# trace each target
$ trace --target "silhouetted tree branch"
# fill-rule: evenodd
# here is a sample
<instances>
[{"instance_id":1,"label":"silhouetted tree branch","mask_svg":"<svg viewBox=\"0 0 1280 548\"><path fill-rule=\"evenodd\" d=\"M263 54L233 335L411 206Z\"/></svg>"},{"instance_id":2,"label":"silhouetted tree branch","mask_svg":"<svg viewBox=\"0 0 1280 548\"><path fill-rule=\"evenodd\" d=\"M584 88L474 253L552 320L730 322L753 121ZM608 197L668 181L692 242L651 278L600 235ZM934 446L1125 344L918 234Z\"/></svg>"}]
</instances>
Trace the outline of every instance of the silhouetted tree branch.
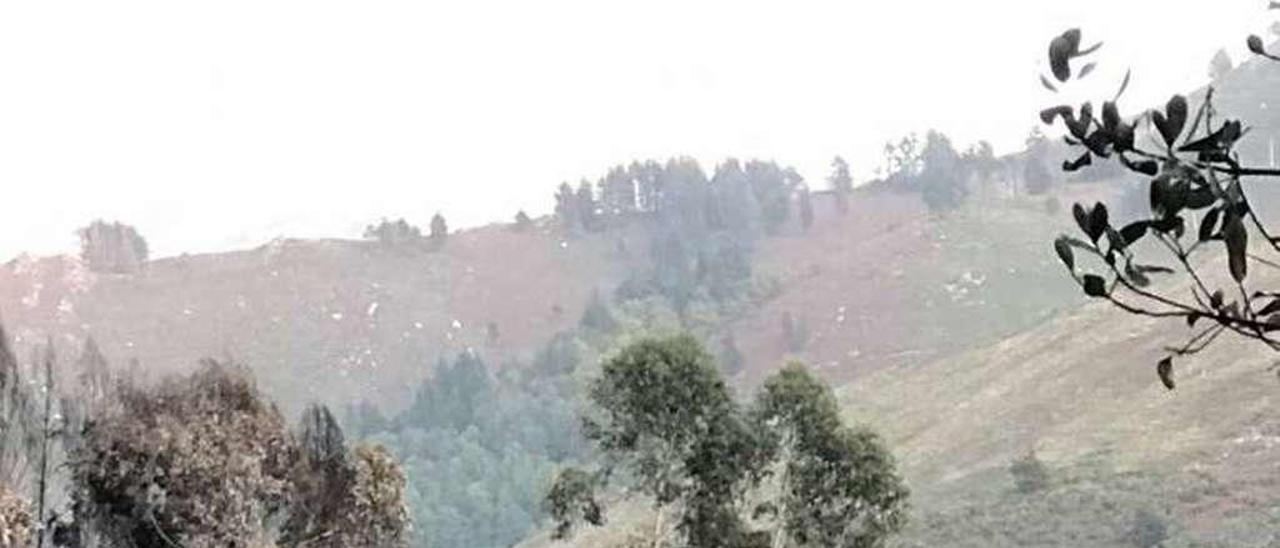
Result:
<instances>
[{"instance_id":1,"label":"silhouetted tree branch","mask_svg":"<svg viewBox=\"0 0 1280 548\"><path fill-rule=\"evenodd\" d=\"M1163 106L1126 119L1120 115L1117 103L1130 82L1128 73L1114 98L1105 102L1096 116L1091 101L1077 106L1063 104L1043 110L1039 116L1045 124L1063 123L1066 143L1083 151L1077 158L1063 162L1063 171L1076 171L1100 159L1113 159L1132 172L1149 178L1151 215L1116 228L1102 202L1088 208L1076 203L1072 212L1085 239L1063 235L1055 241L1055 252L1088 297L1101 298L1130 314L1159 318L1181 318L1193 333L1182 345L1167 347L1168 355L1157 364L1157 371L1166 388L1173 389L1172 357L1200 353L1228 331L1280 351L1280 292L1253 289L1247 275L1250 261L1276 268L1279 264L1248 251L1251 232L1266 242L1271 252L1280 254L1280 240L1271 234L1252 206L1242 183L1245 178L1280 178L1280 169L1243 166L1235 146L1249 131L1240 120L1227 119L1215 123L1214 90L1209 88L1188 127L1190 109L1186 98L1176 94ZM1052 77L1040 76L1044 86L1054 92L1091 74L1096 64L1090 62L1075 70L1073 65L1099 49L1100 44L1081 49L1081 32L1074 28L1053 39L1048 50ZM1232 282L1217 288L1200 272L1208 263L1202 256L1221 241ZM1180 273L1188 280L1190 299L1170 295L1165 285L1152 285L1152 276ZM1136 246L1145 237L1177 261L1177 269L1146 262L1149 249ZM1266 52L1259 37L1251 36L1247 42L1253 53L1272 60L1280 59ZM1077 252L1104 265L1098 274L1077 263ZM1140 135L1155 144L1154 148L1137 143ZM1188 224L1198 219L1195 233L1189 235ZM1211 322L1209 327L1195 328L1199 322Z\"/></svg>"}]
</instances>

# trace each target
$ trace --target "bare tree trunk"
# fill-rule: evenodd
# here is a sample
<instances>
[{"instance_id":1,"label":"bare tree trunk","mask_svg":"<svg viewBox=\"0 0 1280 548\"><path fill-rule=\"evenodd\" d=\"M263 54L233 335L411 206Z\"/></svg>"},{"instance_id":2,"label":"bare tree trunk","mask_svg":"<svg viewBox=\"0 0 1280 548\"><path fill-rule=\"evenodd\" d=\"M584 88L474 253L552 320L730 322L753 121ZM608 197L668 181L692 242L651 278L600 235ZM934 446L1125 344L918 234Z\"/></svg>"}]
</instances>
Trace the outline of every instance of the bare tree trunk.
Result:
<instances>
[{"instance_id":1,"label":"bare tree trunk","mask_svg":"<svg viewBox=\"0 0 1280 548\"><path fill-rule=\"evenodd\" d=\"M50 338L44 358L44 364L45 374L43 412L41 429L40 452L40 462L38 476L37 511L36 518L37 548L42 548L45 534L45 512L48 470L49 440L51 436L50 429L51 404L54 389L53 376L53 347L52 342Z\"/></svg>"},{"instance_id":2,"label":"bare tree trunk","mask_svg":"<svg viewBox=\"0 0 1280 548\"><path fill-rule=\"evenodd\" d=\"M787 431L782 440L782 452L778 486L777 501L775 508L776 525L771 544L773 548L784 548L786 540L786 530L785 497L789 490L789 466L792 459L795 435L794 427Z\"/></svg>"},{"instance_id":3,"label":"bare tree trunk","mask_svg":"<svg viewBox=\"0 0 1280 548\"><path fill-rule=\"evenodd\" d=\"M662 510L659 506L655 512L653 534L652 532L653 540L650 548L660 548L662 541L661 529L662 527Z\"/></svg>"}]
</instances>

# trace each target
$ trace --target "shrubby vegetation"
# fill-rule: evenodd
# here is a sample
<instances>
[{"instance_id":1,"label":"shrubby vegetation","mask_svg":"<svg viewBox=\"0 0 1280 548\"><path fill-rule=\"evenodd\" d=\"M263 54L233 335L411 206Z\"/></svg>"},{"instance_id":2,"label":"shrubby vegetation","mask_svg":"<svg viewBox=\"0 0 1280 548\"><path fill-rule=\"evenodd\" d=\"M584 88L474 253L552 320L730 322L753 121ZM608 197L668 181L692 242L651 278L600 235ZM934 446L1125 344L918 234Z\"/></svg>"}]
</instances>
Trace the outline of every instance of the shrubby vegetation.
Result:
<instances>
[{"instance_id":1,"label":"shrubby vegetation","mask_svg":"<svg viewBox=\"0 0 1280 548\"><path fill-rule=\"evenodd\" d=\"M71 383L55 383L60 371L49 347L40 354L41 376L39 385L24 381L5 337L0 336L0 397L6 420L0 453L6 472L0 506L1 533L9 538L34 537L37 544L53 546L226 546L230 545L393 546L401 543L408 525L402 495L404 479L397 464L378 448L362 447L352 457L335 422L311 418L329 416L321 406L309 410L302 430L292 433L273 404L259 393L247 369L206 361L190 376L169 378L153 386L142 386L123 376L113 376L93 341L87 341ZM13 495L32 492L27 502Z\"/></svg>"},{"instance_id":2,"label":"shrubby vegetation","mask_svg":"<svg viewBox=\"0 0 1280 548\"><path fill-rule=\"evenodd\" d=\"M210 361L188 379L169 379L153 390L121 385L117 410L84 424L83 440L72 461L76 521L110 543L121 546L222 545L262 538L268 517L284 508L292 458L288 431L282 417L258 393L245 374Z\"/></svg>"},{"instance_id":3,"label":"shrubby vegetation","mask_svg":"<svg viewBox=\"0 0 1280 548\"><path fill-rule=\"evenodd\" d=\"M1038 457L1035 452L1031 451L1021 457L1015 459L1010 463L1009 471L1013 478L1015 490L1020 493L1027 494L1033 494L1047 489L1050 484L1050 476L1048 468Z\"/></svg>"},{"instance_id":4,"label":"shrubby vegetation","mask_svg":"<svg viewBox=\"0 0 1280 548\"><path fill-rule=\"evenodd\" d=\"M388 247L397 247L421 243L422 235L419 228L409 223L405 219L401 218L395 221L383 219L377 224L366 227L364 234L365 239L376 241Z\"/></svg>"}]
</instances>

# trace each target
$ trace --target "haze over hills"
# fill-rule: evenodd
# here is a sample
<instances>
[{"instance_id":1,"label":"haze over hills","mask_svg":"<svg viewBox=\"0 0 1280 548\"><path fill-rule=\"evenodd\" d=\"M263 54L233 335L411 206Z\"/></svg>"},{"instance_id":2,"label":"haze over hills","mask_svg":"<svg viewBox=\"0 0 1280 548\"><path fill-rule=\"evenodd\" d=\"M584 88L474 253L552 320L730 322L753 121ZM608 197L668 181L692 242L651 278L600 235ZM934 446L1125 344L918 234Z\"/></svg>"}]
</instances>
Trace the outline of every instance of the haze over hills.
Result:
<instances>
[{"instance_id":1,"label":"haze over hills","mask_svg":"<svg viewBox=\"0 0 1280 548\"><path fill-rule=\"evenodd\" d=\"M558 332L576 326L593 291L609 296L628 270L647 260L644 232L626 229L568 239L546 221L524 233L502 224L455 233L439 251L388 248L376 242L279 240L248 251L153 260L138 274L91 273L76 257L19 258L0 268L0 306L20 348L51 337L70 356L91 335L114 364L137 360L145 372L184 371L202 357L230 357L252 366L270 391L291 407L313 400L340 405L371 397L394 407L408 401L411 387L431 372L437 359L473 347L493 366L529 355ZM1038 198L996 211L960 213L940 222L930 216L914 194L858 192L847 216L837 216L828 196L816 196L816 221L810 230L766 239L758 253L758 269L778 282L778 294L732 317L725 329L734 334L753 375L768 371L790 354L781 319L791 313L808 329L804 350L795 353L835 379L934 356L1038 322L1074 294L1042 248L1062 219L1048 216ZM998 288L1011 283L1051 289L1022 297ZM990 243L998 233L1011 236L1006 243Z\"/></svg>"},{"instance_id":2,"label":"haze over hills","mask_svg":"<svg viewBox=\"0 0 1280 548\"><path fill-rule=\"evenodd\" d=\"M837 390L848 419L882 433L896 454L913 493L913 522L891 546L1273 546L1280 521L1280 498L1276 495L1280 418L1273 410L1280 383L1274 375L1276 359L1262 346L1238 339L1215 346L1211 352L1178 361L1178 389L1170 393L1161 383L1154 364L1182 340L1183 322L1130 316L1105 303L1087 303L1064 298L1054 314L1007 338L931 355L899 356L902 361L863 372ZM1274 64L1250 62L1215 81L1220 115L1258 121L1241 152L1248 162L1275 166L1275 128L1265 92L1280 72ZM606 528L583 530L568 546L617 545L644 538L652 522L651 510L639 503L619 506ZM992 248L1019 253L1011 244L1028 225L1000 227L994 219L1016 219L1005 201L987 217L969 212L994 231L981 241ZM1147 208L1146 184L1113 187L1133 213ZM1273 189L1257 188L1259 214L1272 220L1280 209ZM1200 263L1210 285L1229 282L1225 260ZM1252 282L1263 288L1280 282L1280 271L1259 264ZM1047 291L1071 282L1060 269L1056 281L1031 275L1021 280ZM1025 298L1037 292L1012 276L995 285ZM968 321L980 321L1012 310L1007 301L997 309L971 309ZM928 225L926 232L953 233L964 221L954 218ZM1063 200L1091 203L1088 185L1066 187L1081 193ZM532 537L524 546L552 546L545 534ZM967 321L952 316L943 325L952 331ZM1028 480L1027 461L1038 471ZM1037 234L1041 247L1052 240Z\"/></svg>"},{"instance_id":3,"label":"haze over hills","mask_svg":"<svg viewBox=\"0 0 1280 548\"><path fill-rule=\"evenodd\" d=\"M290 416L314 401L340 409L351 437L381 441L398 457L410 479L407 498L424 540L448 546L507 546L525 537L537 546L545 481L555 469L592 458L576 428L583 383L626 342L658 331L688 330L720 356L720 366L741 396L790 359L803 361L838 388L848 418L882 433L913 490L914 518L900 545L1114 545L1155 531L1187 544L1266 545L1280 505L1269 492L1278 427L1272 422L1267 364L1248 345L1227 345L1179 370L1183 388L1171 396L1159 389L1152 368L1170 325L1128 317L1083 299L1048 247L1056 234L1073 231L1068 203L1113 202L1116 222L1148 209L1145 186L1098 169L1062 179L1031 168L1057 164L1057 148L1035 144L1023 154L997 159L981 146L958 152L943 135L931 133L894 176L862 188L812 192L795 171L765 161L725 161L710 177L691 159L616 166L595 185L559 189L554 216L449 233L433 226L429 238L403 223L367 240L277 240L251 250L158 259L122 274L89 267L94 257L21 257L0 268L0 310L22 356L49 340L69 364L91 336L116 369L151 378L190 370L203 356L241 361ZM1265 103L1254 95L1255 82L1274 82L1276 73L1252 63L1218 78L1224 113L1262 120L1244 153L1268 162L1276 149ZM591 546L618 541L646 519L643 505L624 506L613 526L585 533L573 542ZM1222 277L1222 264L1204 265Z\"/></svg>"},{"instance_id":4,"label":"haze over hills","mask_svg":"<svg viewBox=\"0 0 1280 548\"><path fill-rule=\"evenodd\" d=\"M139 275L94 274L73 257L19 257L0 269L0 309L22 345L53 335L60 345L73 349L92 335L115 362L140 361L146 370L170 371L204 356L232 356L261 370L265 382L278 384L291 404L315 398L337 403L377 389L381 401L404 402L404 384L416 381L438 358L469 347L481 350L492 364L528 355L557 332L575 326L590 295L597 290L608 297L630 271L648 260L647 235L634 227L569 238L548 218L524 233L501 224L458 232L438 251L385 249L374 242L282 239L245 251L175 257L152 261ZM816 224L802 232L794 218L783 235L763 240L756 258L758 269L778 283L778 294L727 318L721 329L735 335L753 371L766 371L789 353L779 326L784 315L794 315L810 332L801 356L834 378L891 365L924 361L1037 323L1067 301L1072 292L1042 249L1049 237L1069 225L1066 215L1046 213L1041 202L1029 198L988 200L942 220L932 217L913 194L859 190L847 216L836 215L828 194L816 193ZM1248 156L1267 163L1275 157L1276 115L1256 89L1269 89L1280 73L1273 65L1250 60L1217 79L1216 99L1222 114L1258 121L1243 149ZM1056 191L1059 204L1090 200L1091 191L1075 186Z\"/></svg>"}]
</instances>

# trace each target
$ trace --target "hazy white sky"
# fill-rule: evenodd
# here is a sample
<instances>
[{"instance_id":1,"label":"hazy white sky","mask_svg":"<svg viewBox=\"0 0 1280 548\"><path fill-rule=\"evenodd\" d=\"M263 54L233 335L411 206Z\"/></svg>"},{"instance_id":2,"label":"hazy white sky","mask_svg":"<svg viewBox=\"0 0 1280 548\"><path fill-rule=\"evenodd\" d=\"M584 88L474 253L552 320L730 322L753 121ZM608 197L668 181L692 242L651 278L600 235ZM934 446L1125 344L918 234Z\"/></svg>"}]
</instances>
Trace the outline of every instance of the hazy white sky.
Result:
<instances>
[{"instance_id":1,"label":"hazy white sky","mask_svg":"<svg viewBox=\"0 0 1280 548\"><path fill-rule=\"evenodd\" d=\"M422 225L439 209L457 227L509 219L521 207L537 215L550 210L552 188L561 181L598 176L607 166L632 159L690 154L709 164L725 156L773 158L796 167L811 181L821 181L834 154L849 158L860 178L871 175L887 139L936 127L961 144L988 138L1001 152L1018 146L1050 98L1037 82L1048 38L1070 26L1083 26L1087 42L1106 40L1094 84L1113 90L1126 66L1135 68L1127 103L1134 108L1204 82L1208 61L1220 46L1241 60L1246 33L1262 33L1274 19L1264 0L953 0L939 1L559 0L420 2L239 1L189 2L100 2L7 1L0 3L0 182L6 191L0 218L0 260L23 250L45 253L74 251L73 230L93 218L119 219L137 225L159 256L251 246L280 235L355 237L369 220L403 216Z\"/></svg>"}]
</instances>

